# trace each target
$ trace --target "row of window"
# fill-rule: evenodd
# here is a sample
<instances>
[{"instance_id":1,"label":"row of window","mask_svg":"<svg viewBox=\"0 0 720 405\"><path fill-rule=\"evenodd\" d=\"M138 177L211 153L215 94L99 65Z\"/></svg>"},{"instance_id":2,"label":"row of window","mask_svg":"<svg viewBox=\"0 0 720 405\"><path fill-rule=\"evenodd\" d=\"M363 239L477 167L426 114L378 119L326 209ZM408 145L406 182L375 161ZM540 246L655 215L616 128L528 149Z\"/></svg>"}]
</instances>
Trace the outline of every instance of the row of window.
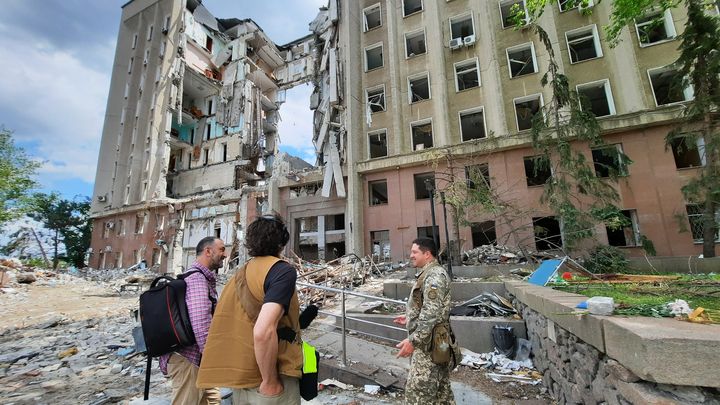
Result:
<instances>
[{"instance_id":1,"label":"row of window","mask_svg":"<svg viewBox=\"0 0 720 405\"><path fill-rule=\"evenodd\" d=\"M106 261L110 260L110 255L113 253L107 252L99 252L98 263L99 269L108 269L114 267L109 267L109 263ZM161 253L159 248L153 248L151 262L151 266L160 266L162 259ZM115 253L114 268L123 268L127 267L123 259L124 256L122 251ZM146 261L142 257L142 251L138 250L133 250L133 255L134 261L127 265L134 265Z\"/></svg>"},{"instance_id":2,"label":"row of window","mask_svg":"<svg viewBox=\"0 0 720 405\"><path fill-rule=\"evenodd\" d=\"M681 78L676 70L666 67L648 70L649 81L658 106L687 101L693 98L692 88L683 88ZM582 109L592 112L598 118L617 114L609 80L603 80L577 85L576 90L580 99ZM487 133L483 106L458 112L460 127L460 137L463 142L485 138ZM513 99L517 131L531 130L534 116L541 111L544 103L542 94L536 94ZM410 122L412 149L419 150L434 147L432 119ZM411 103L431 98L428 72L418 76L408 77L409 101ZM370 159L388 156L387 129L380 129L368 133L368 151ZM385 95L385 85L366 89L366 104L370 113L382 112L386 110ZM463 86L474 80L479 83L477 72L477 61L474 59L469 61L468 69L456 70L456 86Z\"/></svg>"},{"instance_id":3,"label":"row of window","mask_svg":"<svg viewBox=\"0 0 720 405\"><path fill-rule=\"evenodd\" d=\"M621 144L612 144L599 147L591 148L591 152L595 174L598 178L606 178L612 175L623 176L628 175L628 167ZM702 138L678 137L671 142L671 147L677 169L703 166L705 162L705 150ZM542 186L552 177L552 169L548 162L540 156L528 156L523 158L527 187ZM481 187L490 188L491 180L488 163L465 166L465 176L468 187L474 189ZM416 201L430 198L435 187L435 176L432 172L415 174L413 180ZM369 206L384 205L389 203L387 179L368 182Z\"/></svg>"}]
</instances>

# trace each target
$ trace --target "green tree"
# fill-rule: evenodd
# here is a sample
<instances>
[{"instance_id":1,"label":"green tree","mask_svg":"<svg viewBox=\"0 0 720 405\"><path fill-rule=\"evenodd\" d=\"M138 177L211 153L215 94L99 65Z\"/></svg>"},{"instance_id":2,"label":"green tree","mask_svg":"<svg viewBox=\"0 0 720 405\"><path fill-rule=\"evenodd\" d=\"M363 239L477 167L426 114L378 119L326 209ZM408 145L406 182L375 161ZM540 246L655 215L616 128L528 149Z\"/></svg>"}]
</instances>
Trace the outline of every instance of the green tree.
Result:
<instances>
[{"instance_id":1,"label":"green tree","mask_svg":"<svg viewBox=\"0 0 720 405\"><path fill-rule=\"evenodd\" d=\"M22 148L15 145L12 136L12 132L0 126L0 230L7 223L18 218L23 214L25 206L25 199L31 189L37 186L33 178L41 163L31 160Z\"/></svg>"},{"instance_id":2,"label":"green tree","mask_svg":"<svg viewBox=\"0 0 720 405\"><path fill-rule=\"evenodd\" d=\"M41 193L35 193L32 199L33 210L27 214L32 218L43 223L46 228L53 232L53 268L57 269L60 257L58 252L60 243L64 244L66 253L65 257L71 264L77 267L85 267L84 256L90 244L91 228L89 217L90 202L88 198L69 200L63 199L56 193L45 194Z\"/></svg>"},{"instance_id":3,"label":"green tree","mask_svg":"<svg viewBox=\"0 0 720 405\"><path fill-rule=\"evenodd\" d=\"M694 99L687 103L679 123L668 135L667 140L668 145L682 135L685 145L696 145L695 140L702 139L705 164L703 169L683 187L682 191L687 200L699 204L702 208L701 224L703 236L703 257L714 257L718 226L717 213L720 206L720 113L720 28L720 17L709 12L716 6L715 0L614 0L612 4L611 23L606 29L606 36L611 46L617 45L621 31L637 18L655 10L662 11L682 5L687 9L687 20L683 33L678 36L680 55L674 65L684 79L676 84L677 91L691 84L694 90ZM557 0L527 0L530 21L537 21L548 3L553 3ZM584 5L586 12L591 12L587 0L569 0L572 5ZM660 23L661 13L655 23Z\"/></svg>"}]
</instances>

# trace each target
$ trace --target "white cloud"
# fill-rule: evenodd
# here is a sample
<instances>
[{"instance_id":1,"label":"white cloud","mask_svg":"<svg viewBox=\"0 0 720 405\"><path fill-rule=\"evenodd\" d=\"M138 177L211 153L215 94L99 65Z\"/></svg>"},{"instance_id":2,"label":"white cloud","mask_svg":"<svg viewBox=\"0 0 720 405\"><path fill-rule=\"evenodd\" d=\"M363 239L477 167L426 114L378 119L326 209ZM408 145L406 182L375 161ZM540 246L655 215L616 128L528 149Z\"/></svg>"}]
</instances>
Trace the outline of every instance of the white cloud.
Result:
<instances>
[{"instance_id":1,"label":"white cloud","mask_svg":"<svg viewBox=\"0 0 720 405\"><path fill-rule=\"evenodd\" d=\"M109 84L109 72L99 72L90 68L75 55L67 51L54 48L48 43L37 38L17 37L6 27L0 27L0 60L4 60L3 73L0 77L0 108L3 112L4 124L10 129L15 129L16 139L33 145L32 152L39 158L47 161L40 170L42 183L45 176L62 179L74 178L93 183ZM92 46L83 57L97 61L112 57L115 42ZM96 63L95 65L111 66L111 63Z\"/></svg>"}]
</instances>

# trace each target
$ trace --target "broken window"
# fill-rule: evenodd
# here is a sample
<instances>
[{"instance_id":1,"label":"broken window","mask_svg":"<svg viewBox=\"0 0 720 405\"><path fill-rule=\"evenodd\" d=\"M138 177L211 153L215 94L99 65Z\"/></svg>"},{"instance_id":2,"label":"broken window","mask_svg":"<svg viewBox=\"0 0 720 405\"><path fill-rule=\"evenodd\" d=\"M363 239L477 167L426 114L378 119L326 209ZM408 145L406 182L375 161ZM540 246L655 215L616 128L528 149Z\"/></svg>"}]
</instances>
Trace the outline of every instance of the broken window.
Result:
<instances>
[{"instance_id":1,"label":"broken window","mask_svg":"<svg viewBox=\"0 0 720 405\"><path fill-rule=\"evenodd\" d=\"M325 231L345 230L345 214L337 214L335 215L325 215Z\"/></svg>"},{"instance_id":2,"label":"broken window","mask_svg":"<svg viewBox=\"0 0 720 405\"><path fill-rule=\"evenodd\" d=\"M577 86L577 92L580 99L581 109L590 111L597 117L602 117L615 114L615 107L608 79L594 82L580 85Z\"/></svg>"},{"instance_id":3,"label":"broken window","mask_svg":"<svg viewBox=\"0 0 720 405\"><path fill-rule=\"evenodd\" d=\"M550 163L547 157L541 156L533 156L531 157L524 157L524 166L527 184L528 187L537 186L543 186L552 175Z\"/></svg>"},{"instance_id":4,"label":"broken window","mask_svg":"<svg viewBox=\"0 0 720 405\"><path fill-rule=\"evenodd\" d=\"M146 66L149 60L150 54L150 49L146 49L144 53L143 65Z\"/></svg>"},{"instance_id":5,"label":"broken window","mask_svg":"<svg viewBox=\"0 0 720 405\"><path fill-rule=\"evenodd\" d=\"M121 218L118 222L117 231L117 235L120 236L125 235L126 232L125 227L125 221L122 219Z\"/></svg>"},{"instance_id":6,"label":"broken window","mask_svg":"<svg viewBox=\"0 0 720 405\"><path fill-rule=\"evenodd\" d=\"M435 188L435 180L434 173L430 172L428 173L424 173L414 174L414 184L415 196L416 200L427 199L431 198L434 192Z\"/></svg>"},{"instance_id":7,"label":"broken window","mask_svg":"<svg viewBox=\"0 0 720 405\"><path fill-rule=\"evenodd\" d=\"M614 144L612 145L591 149L594 166L596 176L602 178L613 176L622 176L627 175L627 164L624 160L624 156L622 153L622 148L620 144Z\"/></svg>"},{"instance_id":8,"label":"broken window","mask_svg":"<svg viewBox=\"0 0 720 405\"><path fill-rule=\"evenodd\" d=\"M696 243L701 243L704 237L703 208L701 205L695 204L686 204L686 210L693 240ZM720 208L715 213L715 222L720 224ZM715 242L720 242L720 227L716 234Z\"/></svg>"},{"instance_id":9,"label":"broken window","mask_svg":"<svg viewBox=\"0 0 720 405\"><path fill-rule=\"evenodd\" d=\"M164 21L162 29L163 34L167 34L169 30L170 26L171 18L169 15L166 15Z\"/></svg>"},{"instance_id":10,"label":"broken window","mask_svg":"<svg viewBox=\"0 0 720 405\"><path fill-rule=\"evenodd\" d=\"M487 245L491 245L495 244L497 240L496 235L495 225L495 221L490 220L478 223L473 223L470 225L472 238L472 242L473 248L480 246Z\"/></svg>"},{"instance_id":11,"label":"broken window","mask_svg":"<svg viewBox=\"0 0 720 405\"><path fill-rule=\"evenodd\" d=\"M138 34L134 34L133 37L132 45L132 49L136 49L138 40Z\"/></svg>"},{"instance_id":12,"label":"broken window","mask_svg":"<svg viewBox=\"0 0 720 405\"><path fill-rule=\"evenodd\" d=\"M683 78L677 70L667 67L660 67L662 68L648 69L649 78L656 104L658 106L691 100L694 96L692 87L684 87Z\"/></svg>"},{"instance_id":13,"label":"broken window","mask_svg":"<svg viewBox=\"0 0 720 405\"><path fill-rule=\"evenodd\" d=\"M151 41L153 36L153 29L154 29L153 25L151 25L148 27L147 36L147 41Z\"/></svg>"},{"instance_id":14,"label":"broken window","mask_svg":"<svg viewBox=\"0 0 720 405\"><path fill-rule=\"evenodd\" d=\"M191 169L192 153L191 151L187 156L188 156L187 161L187 168L188 170Z\"/></svg>"},{"instance_id":15,"label":"broken window","mask_svg":"<svg viewBox=\"0 0 720 405\"><path fill-rule=\"evenodd\" d=\"M101 252L99 256L99 268L101 269L105 269L106 263L106 256L105 252Z\"/></svg>"},{"instance_id":16,"label":"broken window","mask_svg":"<svg viewBox=\"0 0 720 405\"><path fill-rule=\"evenodd\" d=\"M524 0L503 0L499 2L502 24L503 29L515 26L518 14L523 21L523 25L527 23L527 10Z\"/></svg>"},{"instance_id":17,"label":"broken window","mask_svg":"<svg viewBox=\"0 0 720 405\"><path fill-rule=\"evenodd\" d=\"M625 247L626 246L640 246L640 236L636 210L621 210L622 219L620 217L618 223L622 222L622 226L610 228L606 226L606 231L608 239L608 244L611 246Z\"/></svg>"},{"instance_id":18,"label":"broken window","mask_svg":"<svg viewBox=\"0 0 720 405\"><path fill-rule=\"evenodd\" d=\"M571 63L575 63L596 58L603 56L596 25L593 25L566 32L565 34L568 47L569 56Z\"/></svg>"},{"instance_id":19,"label":"broken window","mask_svg":"<svg viewBox=\"0 0 720 405\"><path fill-rule=\"evenodd\" d=\"M144 215L138 214L137 216L136 214L135 229L135 234L142 234L144 230L145 222L147 217Z\"/></svg>"},{"instance_id":20,"label":"broken window","mask_svg":"<svg viewBox=\"0 0 720 405\"><path fill-rule=\"evenodd\" d=\"M109 221L111 222L104 222L103 225L104 226L103 229L102 237L103 239L107 239L109 237L110 231L113 227L114 226L113 222Z\"/></svg>"},{"instance_id":21,"label":"broken window","mask_svg":"<svg viewBox=\"0 0 720 405\"><path fill-rule=\"evenodd\" d=\"M381 13L381 7L380 2L374 5L366 8L363 11L364 21L363 19L364 27L364 33L370 30L382 26Z\"/></svg>"},{"instance_id":22,"label":"broken window","mask_svg":"<svg viewBox=\"0 0 720 405\"><path fill-rule=\"evenodd\" d=\"M117 252L116 255L115 268L123 268L123 252L121 251L119 252Z\"/></svg>"},{"instance_id":23,"label":"broken window","mask_svg":"<svg viewBox=\"0 0 720 405\"><path fill-rule=\"evenodd\" d=\"M462 141L467 141L475 139L481 139L486 137L483 107L460 112L460 125Z\"/></svg>"},{"instance_id":24,"label":"broken window","mask_svg":"<svg viewBox=\"0 0 720 405\"><path fill-rule=\"evenodd\" d=\"M368 134L369 150L369 158L375 158L384 157L388 155L387 135L385 129L373 132Z\"/></svg>"},{"instance_id":25,"label":"broken window","mask_svg":"<svg viewBox=\"0 0 720 405\"><path fill-rule=\"evenodd\" d=\"M211 138L211 134L212 130L211 123L207 123L206 126L206 133L205 140L210 140Z\"/></svg>"},{"instance_id":26,"label":"broken window","mask_svg":"<svg viewBox=\"0 0 720 405\"><path fill-rule=\"evenodd\" d=\"M380 86L375 88L366 90L367 102L371 112L373 113L385 111L385 91L384 86Z\"/></svg>"},{"instance_id":27,"label":"broken window","mask_svg":"<svg viewBox=\"0 0 720 405\"><path fill-rule=\"evenodd\" d=\"M156 266L160 265L160 250L157 248L153 248L152 254L151 263L152 266Z\"/></svg>"},{"instance_id":28,"label":"broken window","mask_svg":"<svg viewBox=\"0 0 720 405\"><path fill-rule=\"evenodd\" d=\"M408 58L426 53L426 47L425 34L424 30L405 34L406 56Z\"/></svg>"},{"instance_id":29,"label":"broken window","mask_svg":"<svg viewBox=\"0 0 720 405\"><path fill-rule=\"evenodd\" d=\"M206 148L204 149L203 150L203 165L208 165L209 161L209 150L210 149Z\"/></svg>"},{"instance_id":30,"label":"broken window","mask_svg":"<svg viewBox=\"0 0 720 405\"><path fill-rule=\"evenodd\" d=\"M669 9L664 12L659 11L634 20L638 39L641 47L648 46L668 40L673 39L676 35L675 29L670 10Z\"/></svg>"},{"instance_id":31,"label":"broken window","mask_svg":"<svg viewBox=\"0 0 720 405\"><path fill-rule=\"evenodd\" d=\"M553 215L548 217L535 217L532 219L533 223L534 236L536 248L537 251L556 249L562 249L563 246L560 223Z\"/></svg>"},{"instance_id":32,"label":"broken window","mask_svg":"<svg viewBox=\"0 0 720 405\"><path fill-rule=\"evenodd\" d=\"M474 27L472 14L467 14L460 16L450 18L450 27L451 39L462 39L467 38L469 43L471 38L474 43Z\"/></svg>"},{"instance_id":33,"label":"broken window","mask_svg":"<svg viewBox=\"0 0 720 405\"><path fill-rule=\"evenodd\" d=\"M370 236L372 248L372 254L374 260L383 261L390 259L390 245L389 230L382 230L378 231L371 231Z\"/></svg>"},{"instance_id":34,"label":"broken window","mask_svg":"<svg viewBox=\"0 0 720 405\"><path fill-rule=\"evenodd\" d=\"M583 0L560 0L558 1L560 12L564 12L572 9L579 8L581 9L591 7L595 4L593 0L585 0L588 3L585 5L583 4Z\"/></svg>"},{"instance_id":35,"label":"broken window","mask_svg":"<svg viewBox=\"0 0 720 405\"><path fill-rule=\"evenodd\" d=\"M128 74L131 74L132 72L133 65L134 59L133 57L130 57L128 65Z\"/></svg>"},{"instance_id":36,"label":"broken window","mask_svg":"<svg viewBox=\"0 0 720 405\"><path fill-rule=\"evenodd\" d=\"M377 181L373 181L368 183L369 187L369 192L370 198L369 203L371 206L388 204L388 195L387 180L379 180Z\"/></svg>"},{"instance_id":37,"label":"broken window","mask_svg":"<svg viewBox=\"0 0 720 405\"><path fill-rule=\"evenodd\" d=\"M428 238L437 242L437 238L439 238L439 227L437 224L434 228L435 233L433 233L433 226L431 226L417 227L417 237L420 238Z\"/></svg>"},{"instance_id":38,"label":"broken window","mask_svg":"<svg viewBox=\"0 0 720 405\"><path fill-rule=\"evenodd\" d=\"M408 16L415 13L423 10L423 4L422 0L403 0L403 17Z\"/></svg>"},{"instance_id":39,"label":"broken window","mask_svg":"<svg viewBox=\"0 0 720 405\"><path fill-rule=\"evenodd\" d=\"M384 64L383 59L383 47L382 43L379 43L366 48L365 49L365 64L366 62L365 70L368 71L379 68L383 67Z\"/></svg>"},{"instance_id":40,"label":"broken window","mask_svg":"<svg viewBox=\"0 0 720 405\"><path fill-rule=\"evenodd\" d=\"M311 217L299 218L299 228L301 233L318 232L318 217L315 216Z\"/></svg>"},{"instance_id":41,"label":"broken window","mask_svg":"<svg viewBox=\"0 0 720 405\"><path fill-rule=\"evenodd\" d=\"M413 150L421 150L433 147L432 123L429 120L411 124L412 140L412 146Z\"/></svg>"},{"instance_id":42,"label":"broken window","mask_svg":"<svg viewBox=\"0 0 720 405\"><path fill-rule=\"evenodd\" d=\"M431 98L430 88L429 83L429 76L427 72L420 75L408 77L409 101L410 104L421 101L426 100Z\"/></svg>"},{"instance_id":43,"label":"broken window","mask_svg":"<svg viewBox=\"0 0 720 405\"><path fill-rule=\"evenodd\" d=\"M167 44L166 41L162 41L160 45L159 54L159 58L161 59L164 57L166 49Z\"/></svg>"},{"instance_id":44,"label":"broken window","mask_svg":"<svg viewBox=\"0 0 720 405\"><path fill-rule=\"evenodd\" d=\"M225 143L223 144L222 145L222 162L226 162L227 160L228 145Z\"/></svg>"},{"instance_id":45,"label":"broken window","mask_svg":"<svg viewBox=\"0 0 720 405\"><path fill-rule=\"evenodd\" d=\"M212 53L213 47L213 39L209 35L207 36L206 37L205 48L208 52Z\"/></svg>"},{"instance_id":46,"label":"broken window","mask_svg":"<svg viewBox=\"0 0 720 405\"><path fill-rule=\"evenodd\" d=\"M490 189L490 181L489 166L486 162L481 164L479 164L465 167L465 174L467 187L474 190L481 189Z\"/></svg>"},{"instance_id":47,"label":"broken window","mask_svg":"<svg viewBox=\"0 0 720 405\"><path fill-rule=\"evenodd\" d=\"M537 70L536 58L534 48L534 44L531 42L506 49L506 55L507 53L508 66L511 78L517 77L538 72Z\"/></svg>"},{"instance_id":48,"label":"broken window","mask_svg":"<svg viewBox=\"0 0 720 405\"><path fill-rule=\"evenodd\" d=\"M686 168L705 166L705 150L704 139L701 137L685 136L679 136L671 139L671 147L677 169Z\"/></svg>"},{"instance_id":49,"label":"broken window","mask_svg":"<svg viewBox=\"0 0 720 405\"><path fill-rule=\"evenodd\" d=\"M514 100L515 112L518 131L528 130L532 128L533 120L536 115L540 113L543 103L543 99L541 94L540 94L519 98Z\"/></svg>"},{"instance_id":50,"label":"broken window","mask_svg":"<svg viewBox=\"0 0 720 405\"><path fill-rule=\"evenodd\" d=\"M454 65L455 71L456 91L461 91L477 87L480 85L480 81L478 63L477 57L466 61L459 62Z\"/></svg>"}]
</instances>

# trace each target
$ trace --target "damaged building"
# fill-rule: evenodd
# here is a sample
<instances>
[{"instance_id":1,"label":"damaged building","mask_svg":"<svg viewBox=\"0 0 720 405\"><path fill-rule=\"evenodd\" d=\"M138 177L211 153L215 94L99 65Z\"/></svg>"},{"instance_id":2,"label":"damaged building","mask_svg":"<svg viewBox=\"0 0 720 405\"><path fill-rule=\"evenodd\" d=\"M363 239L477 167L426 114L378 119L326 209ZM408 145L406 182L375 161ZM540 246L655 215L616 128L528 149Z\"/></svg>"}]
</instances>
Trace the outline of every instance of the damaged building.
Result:
<instances>
[{"instance_id":1,"label":"damaged building","mask_svg":"<svg viewBox=\"0 0 720 405\"><path fill-rule=\"evenodd\" d=\"M223 239L234 263L246 259L241 243L247 224L259 214L275 210L287 219L292 236L287 250L309 260L334 258L350 252L394 261L406 259L412 239L432 234L429 185L442 190L445 181L437 171L453 171L460 179L475 171L528 210L510 223L476 212L457 230L463 250L495 242L537 249L562 246L562 225L539 200L548 174L534 169L529 127L532 117L552 94L540 85L540 77L547 68L548 55L532 31L511 29L510 9L524 0L475 2L412 0L330 0L309 25L309 35L279 46L251 19L218 19L198 0L132 0L123 6L92 204L93 228L90 265L97 268L156 266L160 272L179 272L193 261L196 242L211 234ZM659 255L684 255L700 253L698 208L684 201L680 189L704 162L696 150L666 149L664 139L692 90L674 91L669 86L677 75L670 65L677 57L676 35L686 20L684 9L669 9L660 28L640 20L615 49L603 42L601 27L608 22L611 4L602 1L589 15L555 5L539 21L552 36L560 62L578 92L589 98L610 147L625 152L634 162L618 187L624 212L633 225L620 231L597 227L598 240L626 249L630 255L639 255L641 234L652 240ZM317 159L314 166L279 151L279 123L287 89L308 83L314 87L308 104ZM439 153L452 156L458 167L438 168L428 163ZM587 158L602 166L605 153L586 147ZM684 217L690 232L679 233L678 215Z\"/></svg>"}]
</instances>

